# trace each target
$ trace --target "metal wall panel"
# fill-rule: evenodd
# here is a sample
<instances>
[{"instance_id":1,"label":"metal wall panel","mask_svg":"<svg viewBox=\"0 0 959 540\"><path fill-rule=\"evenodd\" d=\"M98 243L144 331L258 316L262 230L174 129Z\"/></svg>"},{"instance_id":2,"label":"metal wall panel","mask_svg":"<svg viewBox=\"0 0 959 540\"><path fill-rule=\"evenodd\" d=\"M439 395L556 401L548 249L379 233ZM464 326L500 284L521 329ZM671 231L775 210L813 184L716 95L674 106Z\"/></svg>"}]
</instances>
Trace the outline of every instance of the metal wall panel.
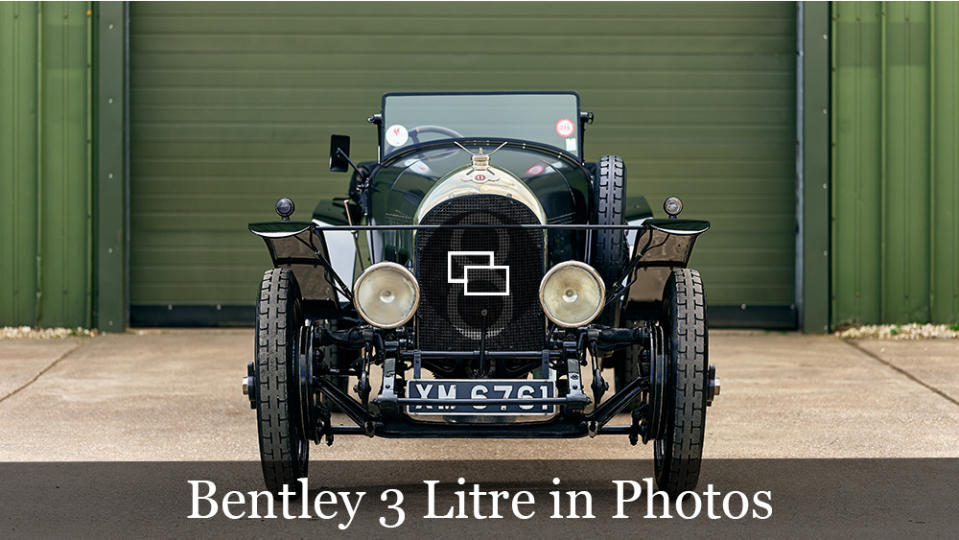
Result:
<instances>
[{"instance_id":1,"label":"metal wall panel","mask_svg":"<svg viewBox=\"0 0 959 540\"><path fill-rule=\"evenodd\" d=\"M801 219L797 244L797 257L801 258L797 267L796 281L801 295L801 326L804 332L824 333L830 330L830 197L829 185L830 161L829 121L831 68L830 45L830 4L823 2L803 2L798 5L801 32L798 42L800 52L798 116L801 139L797 149L798 156L797 171L801 180L797 190L801 196L797 209Z\"/></svg>"},{"instance_id":2,"label":"metal wall panel","mask_svg":"<svg viewBox=\"0 0 959 540\"><path fill-rule=\"evenodd\" d=\"M90 325L91 261L90 238L91 213L89 90L90 81L89 4L60 2L38 3L4 3L0 3L0 176L0 220L5 239L0 248L0 323L48 326L86 326Z\"/></svg>"},{"instance_id":3,"label":"metal wall panel","mask_svg":"<svg viewBox=\"0 0 959 540\"><path fill-rule=\"evenodd\" d=\"M127 131L126 127L127 115L126 83L127 77L127 47L126 2L103 2L97 4L95 32L96 63L95 80L97 90L93 101L95 105L95 205L97 209L95 255L96 264L95 317L97 328L102 331L123 331L128 323L127 268L127 229L128 225L126 151Z\"/></svg>"},{"instance_id":4,"label":"metal wall panel","mask_svg":"<svg viewBox=\"0 0 959 540\"><path fill-rule=\"evenodd\" d=\"M930 226L931 276L930 312L932 320L959 322L959 4L951 2L933 4L931 32L931 98L932 108L930 132L931 143L930 164L930 190L932 198Z\"/></svg>"},{"instance_id":5,"label":"metal wall panel","mask_svg":"<svg viewBox=\"0 0 959 540\"><path fill-rule=\"evenodd\" d=\"M646 194L656 208L669 193L683 196L689 217L711 219L714 228L699 241L691 263L702 270L712 305L779 305L789 309L795 301L795 104L796 6L786 3L373 3L131 3L131 305L251 305L256 282L269 262L261 241L244 233L247 221L275 219L271 208L277 196L292 195L303 218L320 197L344 193L347 177L325 172L329 133L351 133L355 157L366 160L375 156L375 130L364 122L386 91L572 89L581 93L583 106L597 115L586 136L587 159L596 160L602 153L623 154L629 167L629 194Z\"/></svg>"},{"instance_id":6,"label":"metal wall panel","mask_svg":"<svg viewBox=\"0 0 959 540\"><path fill-rule=\"evenodd\" d=\"M8 240L0 243L0 288L0 318L3 324L32 324L34 320L36 272L36 117L35 113L36 85L37 9L26 3L1 3L0 9L0 137L0 229Z\"/></svg>"},{"instance_id":7,"label":"metal wall panel","mask_svg":"<svg viewBox=\"0 0 959 540\"><path fill-rule=\"evenodd\" d=\"M959 267L955 254L959 239L956 214L959 209L959 183L956 150L959 146L956 61L958 52L959 9L955 3L892 3L833 3L834 44L832 213L833 217L833 323L862 322L956 321L959 317Z\"/></svg>"}]
</instances>

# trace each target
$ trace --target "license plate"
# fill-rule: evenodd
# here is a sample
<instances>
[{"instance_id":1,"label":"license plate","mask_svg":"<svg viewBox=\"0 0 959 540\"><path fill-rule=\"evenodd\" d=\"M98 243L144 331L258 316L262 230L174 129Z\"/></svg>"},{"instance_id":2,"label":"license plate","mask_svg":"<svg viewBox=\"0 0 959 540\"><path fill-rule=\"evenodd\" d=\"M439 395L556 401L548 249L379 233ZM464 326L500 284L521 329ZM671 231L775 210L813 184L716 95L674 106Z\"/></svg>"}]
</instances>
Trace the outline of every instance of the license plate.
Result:
<instances>
[{"instance_id":1,"label":"license plate","mask_svg":"<svg viewBox=\"0 0 959 540\"><path fill-rule=\"evenodd\" d=\"M424 379L407 381L407 397L415 399L438 399L444 402L439 404L425 404L407 405L408 414L430 415L553 415L555 410L555 404L496 404L492 405L478 404L457 404L456 401L469 400L512 399L533 399L552 398L556 396L554 380L457 380Z\"/></svg>"}]
</instances>

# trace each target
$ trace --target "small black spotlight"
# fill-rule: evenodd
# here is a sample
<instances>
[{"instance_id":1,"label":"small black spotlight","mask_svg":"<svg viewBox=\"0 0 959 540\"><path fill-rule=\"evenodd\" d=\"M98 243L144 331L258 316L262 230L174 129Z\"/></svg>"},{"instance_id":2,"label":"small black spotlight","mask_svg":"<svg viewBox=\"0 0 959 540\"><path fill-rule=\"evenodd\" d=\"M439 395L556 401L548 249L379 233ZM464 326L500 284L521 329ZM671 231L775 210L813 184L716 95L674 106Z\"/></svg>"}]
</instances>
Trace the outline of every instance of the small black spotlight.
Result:
<instances>
[{"instance_id":1,"label":"small black spotlight","mask_svg":"<svg viewBox=\"0 0 959 540\"><path fill-rule=\"evenodd\" d=\"M283 198L278 200L275 206L276 213L281 217L281 221L285 222L290 220L290 216L295 212L295 206L292 200L288 198Z\"/></svg>"}]
</instances>

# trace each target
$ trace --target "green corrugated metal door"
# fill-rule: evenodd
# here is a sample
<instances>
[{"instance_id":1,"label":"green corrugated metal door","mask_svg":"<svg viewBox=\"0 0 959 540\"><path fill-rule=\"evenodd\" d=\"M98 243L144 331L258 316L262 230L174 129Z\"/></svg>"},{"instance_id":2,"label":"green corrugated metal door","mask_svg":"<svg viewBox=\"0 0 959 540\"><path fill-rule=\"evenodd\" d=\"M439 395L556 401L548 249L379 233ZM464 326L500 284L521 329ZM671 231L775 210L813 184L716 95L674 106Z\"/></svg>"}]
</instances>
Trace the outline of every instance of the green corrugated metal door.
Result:
<instances>
[{"instance_id":1,"label":"green corrugated metal door","mask_svg":"<svg viewBox=\"0 0 959 540\"><path fill-rule=\"evenodd\" d=\"M917 3L834 3L833 8L833 125L832 214L833 274L832 323L837 326L850 323L958 322L959 314L959 105L959 3Z\"/></svg>"},{"instance_id":2,"label":"green corrugated metal door","mask_svg":"<svg viewBox=\"0 0 959 540\"><path fill-rule=\"evenodd\" d=\"M268 257L261 242L244 231L248 221L273 219L272 204L279 195L293 196L303 219L320 197L344 193L347 177L325 172L329 133L351 133L355 158L368 159L375 155L375 130L364 122L386 91L520 90L571 89L580 92L584 108L597 114L587 136L586 157L595 161L601 153L622 154L629 165L629 194L646 194L656 206L668 193L683 196L689 216L711 219L714 228L700 240L693 261L706 278L711 305L738 312L743 304L766 320L794 321L795 184L795 6L790 4L584 3L237 3L193 4L133 3L131 25L132 176L131 181L131 299L134 324L177 314L213 317L218 306L249 306Z\"/></svg>"},{"instance_id":3,"label":"green corrugated metal door","mask_svg":"<svg viewBox=\"0 0 959 540\"><path fill-rule=\"evenodd\" d=\"M91 232L92 220L90 88L91 82L91 7L88 3L72 2L16 3L0 1L0 230L4 234L0 247L0 325L90 326L92 313L92 287Z\"/></svg>"}]
</instances>

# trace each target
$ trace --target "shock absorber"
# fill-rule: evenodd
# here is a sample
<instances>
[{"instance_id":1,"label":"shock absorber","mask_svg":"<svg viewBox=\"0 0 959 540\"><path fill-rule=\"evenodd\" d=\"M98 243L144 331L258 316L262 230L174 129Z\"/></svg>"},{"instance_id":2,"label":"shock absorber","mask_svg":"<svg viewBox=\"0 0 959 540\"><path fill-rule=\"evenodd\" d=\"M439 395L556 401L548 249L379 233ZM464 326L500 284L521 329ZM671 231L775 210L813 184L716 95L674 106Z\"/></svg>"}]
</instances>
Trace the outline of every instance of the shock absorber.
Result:
<instances>
[{"instance_id":1,"label":"shock absorber","mask_svg":"<svg viewBox=\"0 0 959 540\"><path fill-rule=\"evenodd\" d=\"M609 387L608 383L603 379L600 364L597 345L595 340L591 339L589 342L589 351L592 363L593 378L591 386L593 393L596 406L601 402L603 396Z\"/></svg>"}]
</instances>

